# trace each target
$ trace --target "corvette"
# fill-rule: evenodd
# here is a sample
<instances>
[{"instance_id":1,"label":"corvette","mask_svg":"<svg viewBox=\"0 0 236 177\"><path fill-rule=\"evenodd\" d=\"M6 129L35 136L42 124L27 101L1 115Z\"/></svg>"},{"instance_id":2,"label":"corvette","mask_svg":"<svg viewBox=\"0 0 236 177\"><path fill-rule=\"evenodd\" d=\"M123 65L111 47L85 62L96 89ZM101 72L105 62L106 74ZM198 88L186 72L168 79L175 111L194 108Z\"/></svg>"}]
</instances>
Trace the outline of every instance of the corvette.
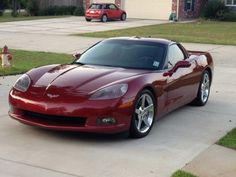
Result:
<instances>
[{"instance_id":1,"label":"corvette","mask_svg":"<svg viewBox=\"0 0 236 177\"><path fill-rule=\"evenodd\" d=\"M108 133L116 133L125 131L129 131L131 137L138 138L146 136L152 128L154 122L169 112L189 103L200 106L204 105L208 102L213 75L213 60L211 56L208 52L195 51L187 51L181 44L169 40L152 38L127 37L105 39L99 42L81 54L77 54L75 60L70 64L59 65L59 64L44 66L32 69L18 79L10 91L9 96L9 116L25 124L49 129L87 132Z\"/></svg>"}]
</instances>

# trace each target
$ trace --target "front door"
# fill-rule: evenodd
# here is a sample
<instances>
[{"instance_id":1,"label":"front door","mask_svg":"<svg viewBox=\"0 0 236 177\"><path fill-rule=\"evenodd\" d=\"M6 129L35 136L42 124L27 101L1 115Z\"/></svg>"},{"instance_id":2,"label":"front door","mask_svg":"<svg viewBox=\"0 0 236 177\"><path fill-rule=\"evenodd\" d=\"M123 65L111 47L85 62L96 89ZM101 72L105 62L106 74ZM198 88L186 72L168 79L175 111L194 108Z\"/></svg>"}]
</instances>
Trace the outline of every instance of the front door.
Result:
<instances>
[{"instance_id":1,"label":"front door","mask_svg":"<svg viewBox=\"0 0 236 177\"><path fill-rule=\"evenodd\" d=\"M180 67L175 71L171 75L167 76L167 85L166 89L167 95L166 106L168 107L168 111L170 111L190 102L193 98L194 92L196 92L196 85L195 78L193 77L197 77L193 74L193 70L196 66L194 59L193 61L190 61L191 66L187 67ZM167 70L171 70L175 66L178 61L184 60L188 60L188 58L181 48L181 46L177 44L173 44L169 46L167 59L168 63Z\"/></svg>"}]
</instances>

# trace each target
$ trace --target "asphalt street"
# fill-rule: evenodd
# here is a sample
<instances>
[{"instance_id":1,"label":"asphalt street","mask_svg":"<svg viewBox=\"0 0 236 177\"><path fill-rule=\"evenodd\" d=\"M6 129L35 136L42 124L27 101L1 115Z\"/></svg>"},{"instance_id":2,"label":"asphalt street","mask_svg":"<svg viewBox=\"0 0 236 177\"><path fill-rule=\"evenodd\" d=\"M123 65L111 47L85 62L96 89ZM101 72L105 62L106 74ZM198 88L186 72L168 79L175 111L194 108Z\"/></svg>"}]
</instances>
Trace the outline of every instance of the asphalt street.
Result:
<instances>
[{"instance_id":1,"label":"asphalt street","mask_svg":"<svg viewBox=\"0 0 236 177\"><path fill-rule=\"evenodd\" d=\"M21 124L16 121L9 118L7 114L8 106L7 98L9 90L14 83L18 76L0 77L0 177L31 177L36 175L38 177L106 177L168 177L175 171L194 159L199 154L208 148L227 132L236 126L236 114L235 110L236 106L236 62L235 58L236 54L236 46L230 46L199 44L183 44L187 49L209 51L214 58L215 64L215 70L211 93L209 101L207 105L203 107L199 107L185 106L169 114L156 122L150 134L146 138L136 140L127 138L126 134L107 136L94 134L59 132L39 129ZM75 51L82 51L89 46L102 39L86 38L69 36L66 34L48 34L40 33L34 34L29 31L23 31L14 32L0 30L0 45L9 44L10 48L30 50L48 51L66 53L72 53ZM32 21L32 23L37 23L37 21Z\"/></svg>"}]
</instances>

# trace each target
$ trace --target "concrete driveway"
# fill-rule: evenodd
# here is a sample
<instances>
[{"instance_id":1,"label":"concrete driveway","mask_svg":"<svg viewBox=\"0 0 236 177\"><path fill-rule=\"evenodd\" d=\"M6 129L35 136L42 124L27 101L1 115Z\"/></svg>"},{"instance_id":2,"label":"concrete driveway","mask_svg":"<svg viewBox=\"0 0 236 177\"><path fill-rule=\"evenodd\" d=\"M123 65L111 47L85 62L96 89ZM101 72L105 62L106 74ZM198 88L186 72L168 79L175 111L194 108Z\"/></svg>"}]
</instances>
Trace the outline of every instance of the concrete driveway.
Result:
<instances>
[{"instance_id":1,"label":"concrete driveway","mask_svg":"<svg viewBox=\"0 0 236 177\"><path fill-rule=\"evenodd\" d=\"M137 27L142 26L156 24L168 23L168 21L162 20L155 20L133 19L128 19L125 21L112 21L105 23L98 21L86 22L84 18L85 17L68 17L64 18L61 18L47 19L27 21L10 22L0 23L0 32L10 32L38 34L62 35L66 35L70 34L81 33L92 32L103 31L133 27Z\"/></svg>"},{"instance_id":2,"label":"concrete driveway","mask_svg":"<svg viewBox=\"0 0 236 177\"><path fill-rule=\"evenodd\" d=\"M0 177L30 177L34 176L41 177L117 177L169 177L174 171L183 167L200 153L216 142L223 135L232 128L236 126L236 76L236 61L233 59L236 54L236 47L232 46L189 44L183 44L188 50L209 50L214 58L216 67L215 74L210 97L208 104L204 107L196 107L186 106L175 111L156 122L151 133L146 138L134 140L125 138L127 135L105 136L89 134L58 132L44 130L20 124L16 121L9 118L7 114L8 107L7 96L10 88L18 76L0 77L0 166ZM70 53L77 49L82 50L101 39L82 38L63 35L34 34L30 33L13 33L9 31L0 32L0 45L6 42L12 48L21 48L33 50L56 51Z\"/></svg>"}]
</instances>

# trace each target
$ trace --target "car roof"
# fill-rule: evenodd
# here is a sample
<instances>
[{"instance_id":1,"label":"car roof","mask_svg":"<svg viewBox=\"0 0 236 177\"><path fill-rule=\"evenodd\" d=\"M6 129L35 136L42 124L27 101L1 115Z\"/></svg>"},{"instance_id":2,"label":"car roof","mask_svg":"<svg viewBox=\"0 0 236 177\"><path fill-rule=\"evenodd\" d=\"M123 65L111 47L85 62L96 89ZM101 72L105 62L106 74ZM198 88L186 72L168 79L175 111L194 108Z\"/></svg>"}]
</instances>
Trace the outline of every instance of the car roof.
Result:
<instances>
[{"instance_id":1,"label":"car roof","mask_svg":"<svg viewBox=\"0 0 236 177\"><path fill-rule=\"evenodd\" d=\"M147 42L153 42L165 45L169 45L173 43L175 43L175 42L170 40L161 38L157 38L145 37L134 36L132 37L119 37L109 38L106 40L137 40Z\"/></svg>"},{"instance_id":2,"label":"car roof","mask_svg":"<svg viewBox=\"0 0 236 177\"><path fill-rule=\"evenodd\" d=\"M115 4L113 3L103 2L99 2L97 3L91 3L94 4L102 4L100 5L107 4Z\"/></svg>"}]
</instances>

